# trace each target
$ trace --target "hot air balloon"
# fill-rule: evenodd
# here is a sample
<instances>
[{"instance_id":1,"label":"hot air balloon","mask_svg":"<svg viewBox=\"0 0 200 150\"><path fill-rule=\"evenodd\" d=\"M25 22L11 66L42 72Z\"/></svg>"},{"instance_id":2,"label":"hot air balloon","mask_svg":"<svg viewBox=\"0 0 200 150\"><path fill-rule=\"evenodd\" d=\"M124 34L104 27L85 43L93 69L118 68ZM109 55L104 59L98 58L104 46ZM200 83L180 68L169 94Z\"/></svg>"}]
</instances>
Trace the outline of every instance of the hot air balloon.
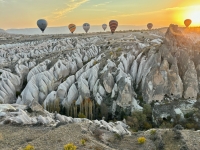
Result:
<instances>
[{"instance_id":1,"label":"hot air balloon","mask_svg":"<svg viewBox=\"0 0 200 150\"><path fill-rule=\"evenodd\" d=\"M103 24L102 27L104 30L105 31L107 27L107 24Z\"/></svg>"},{"instance_id":2,"label":"hot air balloon","mask_svg":"<svg viewBox=\"0 0 200 150\"><path fill-rule=\"evenodd\" d=\"M111 20L109 23L110 28L112 33L113 34L118 26L118 22L115 20Z\"/></svg>"},{"instance_id":3,"label":"hot air balloon","mask_svg":"<svg viewBox=\"0 0 200 150\"><path fill-rule=\"evenodd\" d=\"M42 32L44 32L44 31L46 28L48 24L46 20L42 19L39 19L37 22L37 26L39 27Z\"/></svg>"},{"instance_id":4,"label":"hot air balloon","mask_svg":"<svg viewBox=\"0 0 200 150\"><path fill-rule=\"evenodd\" d=\"M153 26L153 24L152 23L148 23L147 26L148 29L151 30Z\"/></svg>"},{"instance_id":5,"label":"hot air balloon","mask_svg":"<svg viewBox=\"0 0 200 150\"><path fill-rule=\"evenodd\" d=\"M83 25L83 29L84 29L86 33L88 32L90 28L90 24L88 23L84 23Z\"/></svg>"},{"instance_id":6,"label":"hot air balloon","mask_svg":"<svg viewBox=\"0 0 200 150\"><path fill-rule=\"evenodd\" d=\"M188 27L191 25L192 21L191 19L186 19L184 22L185 26Z\"/></svg>"},{"instance_id":7,"label":"hot air balloon","mask_svg":"<svg viewBox=\"0 0 200 150\"><path fill-rule=\"evenodd\" d=\"M76 29L76 25L74 24L69 24L68 28L69 28L70 31L73 35L73 33Z\"/></svg>"}]
</instances>

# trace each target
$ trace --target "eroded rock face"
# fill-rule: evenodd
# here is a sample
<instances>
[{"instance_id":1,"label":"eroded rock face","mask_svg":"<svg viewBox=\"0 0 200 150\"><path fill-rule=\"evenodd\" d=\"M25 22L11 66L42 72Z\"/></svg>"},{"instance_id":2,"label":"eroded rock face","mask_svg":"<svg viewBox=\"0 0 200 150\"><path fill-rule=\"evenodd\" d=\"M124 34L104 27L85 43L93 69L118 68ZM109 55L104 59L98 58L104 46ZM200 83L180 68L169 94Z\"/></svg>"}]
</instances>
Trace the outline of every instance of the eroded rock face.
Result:
<instances>
[{"instance_id":1,"label":"eroded rock face","mask_svg":"<svg viewBox=\"0 0 200 150\"><path fill-rule=\"evenodd\" d=\"M181 31L179 30L178 25L170 24L170 25L165 35L165 38L168 44L171 46L172 50L174 50L175 51L177 47L189 47L187 46L191 45L192 41L190 39L183 35Z\"/></svg>"},{"instance_id":2,"label":"eroded rock face","mask_svg":"<svg viewBox=\"0 0 200 150\"><path fill-rule=\"evenodd\" d=\"M119 81L118 84L118 88L119 92L117 100L119 106L120 104L122 107L125 106L130 106L131 103L135 93L134 94L134 90L131 88L133 87L131 83L131 79L130 77L124 78L126 77L122 77Z\"/></svg>"},{"instance_id":3,"label":"eroded rock face","mask_svg":"<svg viewBox=\"0 0 200 150\"><path fill-rule=\"evenodd\" d=\"M163 99L165 94L164 87L165 81L160 71L160 69L156 68L154 68L148 75L146 78L145 84L144 86L143 97L146 102L152 102L153 100L158 101L164 100Z\"/></svg>"},{"instance_id":4,"label":"eroded rock face","mask_svg":"<svg viewBox=\"0 0 200 150\"><path fill-rule=\"evenodd\" d=\"M168 119L168 117L172 119L171 121L173 122L173 118L174 120L178 114L180 117L180 119L184 120L184 115L190 112L197 110L194 106L196 102L196 100L186 100L184 101L180 101L178 102L174 101L170 103L164 104L164 103L162 104L156 103L153 109L152 113L153 117L153 121L157 124L161 123L159 122L160 118L162 120Z\"/></svg>"},{"instance_id":5,"label":"eroded rock face","mask_svg":"<svg viewBox=\"0 0 200 150\"><path fill-rule=\"evenodd\" d=\"M189 61L188 64L188 68L184 75L183 79L184 87L184 98L187 99L191 99L189 98L195 99L197 98L197 94L199 91L198 84L197 73L193 62L191 61Z\"/></svg>"},{"instance_id":6,"label":"eroded rock face","mask_svg":"<svg viewBox=\"0 0 200 150\"><path fill-rule=\"evenodd\" d=\"M114 79L112 75L112 74L108 71L104 73L103 76L103 84L105 89L107 93L111 93L114 86Z\"/></svg>"},{"instance_id":7,"label":"eroded rock face","mask_svg":"<svg viewBox=\"0 0 200 150\"><path fill-rule=\"evenodd\" d=\"M137 99L143 99L147 103L154 101L161 103L167 98L171 100L180 100L196 99L199 93L200 83L200 65L198 48L197 44L179 30L178 26L174 25L170 25L165 35L165 39L157 35L151 35L151 33L142 34L143 37L137 39L136 35L132 34L127 37L120 38L97 36L51 39L40 41L25 42L13 44L0 45L0 79L0 103L16 103L30 106L34 102L38 103L46 108L51 103L59 102L59 105L66 108L76 105L81 105L85 99L91 99L93 105L106 106L108 111L114 116L117 110L127 110L129 114L134 111L141 111L142 107L138 104ZM179 108L175 108L175 113L181 114ZM45 123L45 119L41 116L40 121ZM61 119L62 120L66 120L66 117ZM7 68L1 66L8 66Z\"/></svg>"}]
</instances>

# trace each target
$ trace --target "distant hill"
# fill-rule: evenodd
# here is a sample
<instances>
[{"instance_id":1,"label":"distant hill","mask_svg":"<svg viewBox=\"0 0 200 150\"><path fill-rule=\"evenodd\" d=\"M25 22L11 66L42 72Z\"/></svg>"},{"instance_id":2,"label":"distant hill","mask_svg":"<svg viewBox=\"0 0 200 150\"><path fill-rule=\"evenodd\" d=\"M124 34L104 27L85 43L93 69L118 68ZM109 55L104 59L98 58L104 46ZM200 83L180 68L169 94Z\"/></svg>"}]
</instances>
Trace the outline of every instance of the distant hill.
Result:
<instances>
[{"instance_id":1,"label":"distant hill","mask_svg":"<svg viewBox=\"0 0 200 150\"><path fill-rule=\"evenodd\" d=\"M6 33L6 31L2 29L0 29L0 33Z\"/></svg>"},{"instance_id":2,"label":"distant hill","mask_svg":"<svg viewBox=\"0 0 200 150\"><path fill-rule=\"evenodd\" d=\"M41 34L41 31L37 28L27 28L25 29L10 29L6 30L7 33L16 34L23 34L30 35L37 34ZM65 33L68 34L70 33L67 26L62 26L64 27L49 27L46 29L44 34L61 34ZM117 28L117 31L124 30L137 30L146 29L146 25L140 26L123 25L122 25ZM89 29L90 34L92 32L104 32L104 31L101 26L102 25L94 25L96 26L91 26L90 31ZM83 26L77 26L77 28L75 32L76 33L84 33L84 31L82 27ZM109 31L109 27L105 30L108 31Z\"/></svg>"}]
</instances>

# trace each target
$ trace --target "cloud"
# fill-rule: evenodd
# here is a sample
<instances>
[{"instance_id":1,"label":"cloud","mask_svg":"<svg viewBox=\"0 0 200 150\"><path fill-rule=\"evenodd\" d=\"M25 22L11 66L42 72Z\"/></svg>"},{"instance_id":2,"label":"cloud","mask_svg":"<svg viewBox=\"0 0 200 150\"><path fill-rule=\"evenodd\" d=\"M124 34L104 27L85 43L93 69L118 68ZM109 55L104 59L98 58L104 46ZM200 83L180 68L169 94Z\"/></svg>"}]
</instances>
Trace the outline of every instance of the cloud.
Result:
<instances>
[{"instance_id":1,"label":"cloud","mask_svg":"<svg viewBox=\"0 0 200 150\"><path fill-rule=\"evenodd\" d=\"M193 24L191 25L196 26L200 24L199 18L200 12L199 14L200 5L195 5L193 6L175 7L166 8L162 9L158 9L158 10L142 12L142 11L138 13L126 13L128 14L123 13L119 13L112 15L112 14L108 17L113 18L115 18L120 22L124 24L133 24L138 25L145 24L148 22L152 22L157 25L166 26L172 23L175 24L182 26L184 25L184 20L188 18L192 19Z\"/></svg>"},{"instance_id":2,"label":"cloud","mask_svg":"<svg viewBox=\"0 0 200 150\"><path fill-rule=\"evenodd\" d=\"M124 14L113 16L111 17L123 17L138 16L142 16L154 14L157 14L165 12L172 11L184 10L191 9L196 7L200 7L198 6L189 6L185 7L177 7L167 8L159 10L148 12L139 13L129 14Z\"/></svg>"},{"instance_id":3,"label":"cloud","mask_svg":"<svg viewBox=\"0 0 200 150\"><path fill-rule=\"evenodd\" d=\"M62 17L68 13L79 7L81 5L87 2L88 1L90 0L70 0L67 5L66 8L58 11L54 12L55 18L57 18L57 19Z\"/></svg>"},{"instance_id":4,"label":"cloud","mask_svg":"<svg viewBox=\"0 0 200 150\"><path fill-rule=\"evenodd\" d=\"M88 11L106 11L106 9L83 9L81 10Z\"/></svg>"},{"instance_id":5,"label":"cloud","mask_svg":"<svg viewBox=\"0 0 200 150\"><path fill-rule=\"evenodd\" d=\"M102 3L94 5L95 7L107 5L108 4L112 2L110 1L108 2Z\"/></svg>"}]
</instances>

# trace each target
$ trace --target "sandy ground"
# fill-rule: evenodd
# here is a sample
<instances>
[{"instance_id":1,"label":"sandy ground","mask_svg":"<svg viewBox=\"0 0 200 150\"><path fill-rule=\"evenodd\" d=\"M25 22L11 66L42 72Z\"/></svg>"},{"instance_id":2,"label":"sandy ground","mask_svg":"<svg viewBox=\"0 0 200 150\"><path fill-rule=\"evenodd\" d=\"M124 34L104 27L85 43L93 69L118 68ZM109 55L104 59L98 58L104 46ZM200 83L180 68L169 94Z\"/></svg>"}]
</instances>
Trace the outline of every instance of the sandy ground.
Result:
<instances>
[{"instance_id":1,"label":"sandy ground","mask_svg":"<svg viewBox=\"0 0 200 150\"><path fill-rule=\"evenodd\" d=\"M22 150L28 143L34 146L36 150L62 150L64 145L71 142L75 144L78 150L89 150L87 149L96 150L149 150L154 150L158 149L169 150L180 150L186 144L189 150L200 150L200 132L196 131L186 130L180 130L181 134L179 138L176 137L176 133L171 129L156 129L156 134L152 135L150 130L132 133L132 136L128 136L120 137L113 133L106 132L102 134L100 139L96 139L96 135L92 134L92 130L88 130L88 125L83 123L79 124L70 124L64 125L57 127L30 126L12 126L8 125L0 126L0 150ZM145 137L147 141L143 144L139 144L137 140L139 137ZM86 143L84 147L81 143L80 144L81 139L85 139ZM165 146L163 147L157 148L161 145Z\"/></svg>"},{"instance_id":2,"label":"sandy ground","mask_svg":"<svg viewBox=\"0 0 200 150\"><path fill-rule=\"evenodd\" d=\"M100 148L98 149L107 149L105 145L100 143L90 136L89 137L89 133L83 134L82 135L82 130L80 125L76 124L70 124L62 126L61 126L57 128L47 127L41 127L15 126L0 126L0 149L3 150L20 150L24 148L28 144L30 144L34 146L36 150L62 150L64 145L68 144L69 143L74 143L77 147L77 149L83 150ZM81 139L86 139L86 145L84 146L80 144Z\"/></svg>"}]
</instances>

